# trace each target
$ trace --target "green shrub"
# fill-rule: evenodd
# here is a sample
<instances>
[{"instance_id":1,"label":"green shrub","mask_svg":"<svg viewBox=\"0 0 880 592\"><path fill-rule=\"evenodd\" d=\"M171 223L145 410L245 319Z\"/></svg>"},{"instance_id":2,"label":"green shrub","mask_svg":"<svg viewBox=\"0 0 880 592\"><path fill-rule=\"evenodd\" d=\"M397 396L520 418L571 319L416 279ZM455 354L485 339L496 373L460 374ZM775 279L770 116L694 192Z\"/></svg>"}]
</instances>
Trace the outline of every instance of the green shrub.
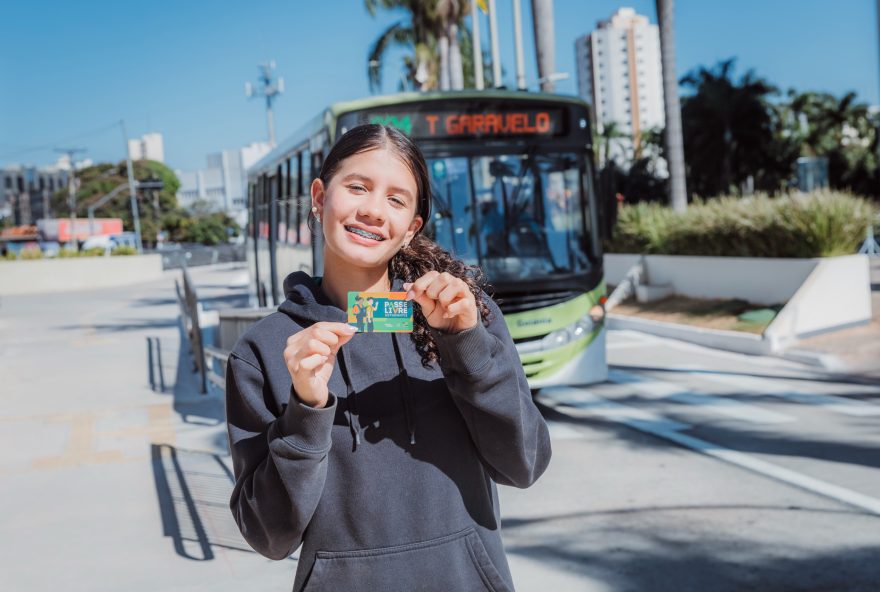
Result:
<instances>
[{"instance_id":1,"label":"green shrub","mask_svg":"<svg viewBox=\"0 0 880 592\"><path fill-rule=\"evenodd\" d=\"M4 259L8 261L13 261L18 260L18 257L16 253L11 251L7 251L4 256Z\"/></svg>"},{"instance_id":2,"label":"green shrub","mask_svg":"<svg viewBox=\"0 0 880 592\"><path fill-rule=\"evenodd\" d=\"M20 259L25 260L33 260L42 259L43 255L42 251L38 248L27 248L22 250L20 255Z\"/></svg>"},{"instance_id":3,"label":"green shrub","mask_svg":"<svg viewBox=\"0 0 880 592\"><path fill-rule=\"evenodd\" d=\"M61 248L57 256L59 258L73 258L79 256L79 252L75 250L68 248Z\"/></svg>"},{"instance_id":4,"label":"green shrub","mask_svg":"<svg viewBox=\"0 0 880 592\"><path fill-rule=\"evenodd\" d=\"M873 222L877 214L875 207L864 199L840 192L825 191L809 194L794 194L773 198L763 195L744 197L725 197L691 203L685 213L678 214L663 205L643 203L621 206L614 236L607 246L609 252L709 256L774 257L813 257L841 255L855 253L864 239L866 226Z\"/></svg>"},{"instance_id":5,"label":"green shrub","mask_svg":"<svg viewBox=\"0 0 880 592\"><path fill-rule=\"evenodd\" d=\"M94 247L87 250L82 250L78 253L80 257L86 257L101 256L105 255L106 251L104 247Z\"/></svg>"},{"instance_id":6,"label":"green shrub","mask_svg":"<svg viewBox=\"0 0 880 592\"><path fill-rule=\"evenodd\" d=\"M123 256L136 255L138 250L134 247L125 245L122 245L117 247L112 250L111 255L116 256Z\"/></svg>"}]
</instances>

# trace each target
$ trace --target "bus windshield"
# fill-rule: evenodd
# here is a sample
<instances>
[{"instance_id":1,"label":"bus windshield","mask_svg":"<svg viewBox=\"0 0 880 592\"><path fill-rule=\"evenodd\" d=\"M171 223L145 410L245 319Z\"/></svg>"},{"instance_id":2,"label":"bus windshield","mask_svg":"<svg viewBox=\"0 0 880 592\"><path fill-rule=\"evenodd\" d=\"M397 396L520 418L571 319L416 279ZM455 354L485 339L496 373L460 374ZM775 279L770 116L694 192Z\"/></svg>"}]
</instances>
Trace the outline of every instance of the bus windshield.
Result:
<instances>
[{"instance_id":1,"label":"bus windshield","mask_svg":"<svg viewBox=\"0 0 880 592\"><path fill-rule=\"evenodd\" d=\"M574 153L536 154L520 154L428 159L434 203L431 218L425 232L441 246L469 264L479 264L491 283L531 280L586 273L590 268L588 227L584 218L585 202L581 191L582 160Z\"/></svg>"}]
</instances>

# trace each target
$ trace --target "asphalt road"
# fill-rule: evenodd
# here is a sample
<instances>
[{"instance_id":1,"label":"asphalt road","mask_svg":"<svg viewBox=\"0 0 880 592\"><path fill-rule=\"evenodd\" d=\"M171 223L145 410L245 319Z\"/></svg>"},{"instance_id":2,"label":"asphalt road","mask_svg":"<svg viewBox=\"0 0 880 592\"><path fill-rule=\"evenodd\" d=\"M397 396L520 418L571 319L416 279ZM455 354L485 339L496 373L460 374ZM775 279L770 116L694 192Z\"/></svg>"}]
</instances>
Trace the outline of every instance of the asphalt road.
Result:
<instances>
[{"instance_id":1,"label":"asphalt road","mask_svg":"<svg viewBox=\"0 0 880 592\"><path fill-rule=\"evenodd\" d=\"M880 583L880 384L825 378L807 368L775 359L740 356L633 333L612 332L608 337L612 381L587 388L544 389L537 398L552 430L554 458L546 474L527 491L501 487L504 540L519 591L876 591ZM296 558L274 563L250 551L237 532L226 505L231 487L221 394L198 395L181 338L173 287L176 271L157 283L110 291L4 298L0 304L0 503L5 511L0 527L0 567L4 590L98 591L290 590ZM192 270L207 309L241 303L242 270L229 267ZM150 381L147 336L160 344Z\"/></svg>"}]
</instances>

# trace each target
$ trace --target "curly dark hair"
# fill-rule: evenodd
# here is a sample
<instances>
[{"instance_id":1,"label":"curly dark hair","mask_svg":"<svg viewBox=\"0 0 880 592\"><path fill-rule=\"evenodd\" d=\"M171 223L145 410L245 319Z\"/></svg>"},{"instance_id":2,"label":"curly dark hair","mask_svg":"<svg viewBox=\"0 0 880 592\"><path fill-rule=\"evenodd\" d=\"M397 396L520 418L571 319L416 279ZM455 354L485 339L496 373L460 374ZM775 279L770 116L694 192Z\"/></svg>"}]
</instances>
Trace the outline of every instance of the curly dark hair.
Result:
<instances>
[{"instance_id":1,"label":"curly dark hair","mask_svg":"<svg viewBox=\"0 0 880 592\"><path fill-rule=\"evenodd\" d=\"M430 218L432 200L428 170L423 154L413 140L396 128L375 124L356 126L347 132L336 142L323 162L319 176L326 187L346 157L382 147L389 149L408 166L415 179L418 192L417 213L426 224ZM396 253L388 263L389 276L407 282L413 282L431 270L448 273L464 281L474 295L483 324L488 325L490 321L490 310L486 301L488 288L481 270L475 266L469 266L446 251L433 241L422 234L425 224L407 246ZM429 330L429 326L419 307L414 305L414 329L411 337L425 367L439 359L439 350Z\"/></svg>"}]
</instances>

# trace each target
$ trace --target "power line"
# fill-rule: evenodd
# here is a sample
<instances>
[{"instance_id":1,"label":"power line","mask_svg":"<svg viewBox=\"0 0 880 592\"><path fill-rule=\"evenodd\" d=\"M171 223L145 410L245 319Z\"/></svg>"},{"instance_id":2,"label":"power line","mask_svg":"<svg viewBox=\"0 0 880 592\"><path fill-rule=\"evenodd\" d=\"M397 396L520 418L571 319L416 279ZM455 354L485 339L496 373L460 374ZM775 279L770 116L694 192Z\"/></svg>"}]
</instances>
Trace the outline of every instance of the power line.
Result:
<instances>
[{"instance_id":1,"label":"power line","mask_svg":"<svg viewBox=\"0 0 880 592\"><path fill-rule=\"evenodd\" d=\"M11 158L30 153L47 150L54 150L57 145L88 137L94 136L107 131L118 127L119 122L103 125L103 126L62 139L44 145L27 147L23 147L13 152L0 154L0 158Z\"/></svg>"}]
</instances>

